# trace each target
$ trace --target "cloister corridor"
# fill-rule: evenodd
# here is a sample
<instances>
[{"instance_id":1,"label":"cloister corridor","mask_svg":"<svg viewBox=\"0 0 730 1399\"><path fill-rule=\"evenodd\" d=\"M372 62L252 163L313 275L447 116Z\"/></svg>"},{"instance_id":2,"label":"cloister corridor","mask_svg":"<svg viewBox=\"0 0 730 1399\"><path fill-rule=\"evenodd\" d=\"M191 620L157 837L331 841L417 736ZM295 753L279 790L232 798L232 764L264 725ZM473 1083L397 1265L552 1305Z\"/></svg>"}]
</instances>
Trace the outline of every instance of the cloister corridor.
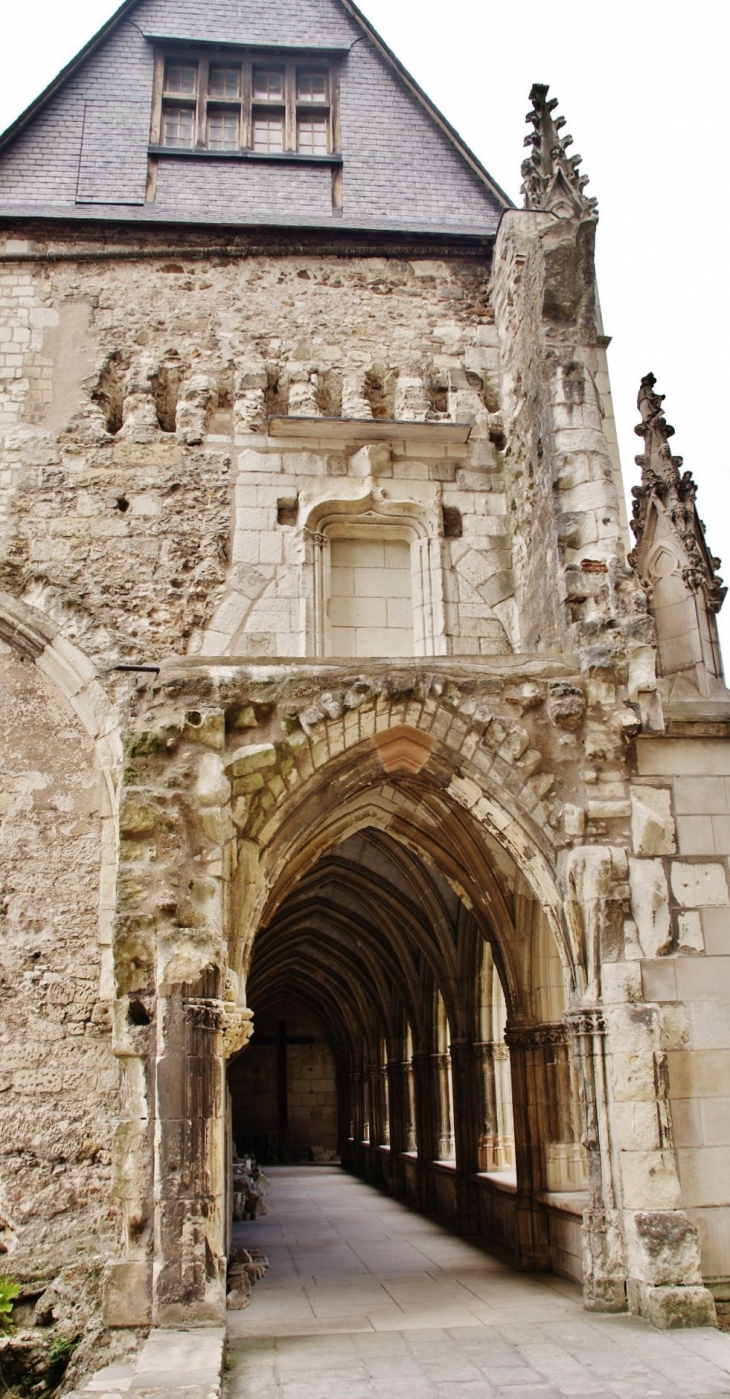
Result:
<instances>
[{"instance_id":1,"label":"cloister corridor","mask_svg":"<svg viewBox=\"0 0 730 1399\"><path fill-rule=\"evenodd\" d=\"M270 1168L269 1214L254 1222L234 1225L234 1246L255 1246L266 1253L271 1267L255 1288L247 1311L229 1313L228 1399L529 1399L701 1399L730 1394L730 1337L709 1329L659 1332L634 1316L587 1314L578 1285L551 1274L521 1275L484 1249L335 1166L280 1166Z\"/></svg>"}]
</instances>

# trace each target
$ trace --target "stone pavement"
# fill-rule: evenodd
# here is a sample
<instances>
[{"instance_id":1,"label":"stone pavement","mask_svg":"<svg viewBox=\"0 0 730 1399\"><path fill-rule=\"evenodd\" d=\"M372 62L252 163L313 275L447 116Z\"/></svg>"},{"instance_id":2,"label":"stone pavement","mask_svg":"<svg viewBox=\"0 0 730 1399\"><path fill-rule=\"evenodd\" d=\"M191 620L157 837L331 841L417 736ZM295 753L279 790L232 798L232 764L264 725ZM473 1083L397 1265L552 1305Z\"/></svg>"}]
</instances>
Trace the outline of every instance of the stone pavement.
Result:
<instances>
[{"instance_id":1,"label":"stone pavement","mask_svg":"<svg viewBox=\"0 0 730 1399\"><path fill-rule=\"evenodd\" d=\"M522 1276L483 1250L334 1167L271 1168L270 1216L233 1228L237 1245L256 1244L270 1257L267 1278L256 1284L248 1310L229 1314L228 1399L568 1399L699 1399L730 1394L730 1337L711 1329L659 1332L635 1317L586 1314L577 1285L552 1276Z\"/></svg>"}]
</instances>

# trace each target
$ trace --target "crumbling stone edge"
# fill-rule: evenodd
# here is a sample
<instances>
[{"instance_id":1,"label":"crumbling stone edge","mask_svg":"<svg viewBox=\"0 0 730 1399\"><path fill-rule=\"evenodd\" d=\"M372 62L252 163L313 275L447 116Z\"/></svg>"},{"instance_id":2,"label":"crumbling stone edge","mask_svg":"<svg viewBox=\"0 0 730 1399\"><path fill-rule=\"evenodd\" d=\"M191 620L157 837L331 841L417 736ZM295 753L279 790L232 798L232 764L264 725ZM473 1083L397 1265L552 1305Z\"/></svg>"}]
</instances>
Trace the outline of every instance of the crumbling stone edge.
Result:
<instances>
[{"instance_id":1,"label":"crumbling stone edge","mask_svg":"<svg viewBox=\"0 0 730 1399\"><path fill-rule=\"evenodd\" d=\"M196 1328L153 1328L137 1355L128 1360L113 1362L95 1373L77 1389L66 1395L66 1399L119 1399L120 1395L141 1396L154 1392L155 1399L166 1399L174 1394L177 1399L221 1399L227 1340L225 1327L200 1327Z\"/></svg>"}]
</instances>

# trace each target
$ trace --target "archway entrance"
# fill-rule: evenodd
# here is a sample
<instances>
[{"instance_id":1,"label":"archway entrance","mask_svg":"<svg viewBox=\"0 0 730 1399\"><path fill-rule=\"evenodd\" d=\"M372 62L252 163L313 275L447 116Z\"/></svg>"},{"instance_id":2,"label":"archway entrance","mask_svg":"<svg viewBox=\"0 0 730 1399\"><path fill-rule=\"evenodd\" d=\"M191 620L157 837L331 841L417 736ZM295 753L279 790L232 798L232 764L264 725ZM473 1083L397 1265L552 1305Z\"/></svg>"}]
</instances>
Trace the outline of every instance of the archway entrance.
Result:
<instances>
[{"instance_id":1,"label":"archway entrance","mask_svg":"<svg viewBox=\"0 0 730 1399\"><path fill-rule=\"evenodd\" d=\"M314 858L296 860L297 873L256 934L247 979L247 1000L254 1013L254 1037L229 1068L234 1142L240 1152L253 1152L262 1162L341 1161L347 1169L471 1235L481 1235L504 1249L522 1268L554 1269L582 1281L580 1225L587 1198L586 1160L581 1141L578 1081L566 1025L566 971L543 911L511 858L494 843L476 842L466 823L427 792L405 782L369 788L367 804L348 821L339 807L332 843L311 827L306 835Z\"/></svg>"}]
</instances>

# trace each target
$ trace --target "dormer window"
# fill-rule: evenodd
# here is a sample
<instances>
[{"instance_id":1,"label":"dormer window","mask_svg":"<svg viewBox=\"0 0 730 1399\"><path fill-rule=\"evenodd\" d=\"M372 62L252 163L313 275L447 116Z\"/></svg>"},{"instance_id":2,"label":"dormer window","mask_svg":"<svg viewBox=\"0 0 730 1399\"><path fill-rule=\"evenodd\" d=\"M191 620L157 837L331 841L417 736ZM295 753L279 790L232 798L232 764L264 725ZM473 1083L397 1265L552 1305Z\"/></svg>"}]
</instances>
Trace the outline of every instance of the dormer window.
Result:
<instances>
[{"instance_id":1,"label":"dormer window","mask_svg":"<svg viewBox=\"0 0 730 1399\"><path fill-rule=\"evenodd\" d=\"M322 63L294 57L279 61L243 55L223 58L212 54L195 56L159 55L158 106L153 115L151 145L173 151L261 157L272 156L326 159L338 150L338 143L333 116L335 75L331 62Z\"/></svg>"}]
</instances>

